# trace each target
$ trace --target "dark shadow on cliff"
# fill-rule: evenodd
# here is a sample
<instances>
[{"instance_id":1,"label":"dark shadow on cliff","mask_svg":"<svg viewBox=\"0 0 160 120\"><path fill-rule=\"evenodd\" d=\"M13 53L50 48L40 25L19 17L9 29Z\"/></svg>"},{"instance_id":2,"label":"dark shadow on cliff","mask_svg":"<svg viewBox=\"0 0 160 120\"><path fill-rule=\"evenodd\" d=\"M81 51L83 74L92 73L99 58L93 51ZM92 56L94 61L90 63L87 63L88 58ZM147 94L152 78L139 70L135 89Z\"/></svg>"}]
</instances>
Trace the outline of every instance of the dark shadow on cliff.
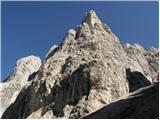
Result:
<instances>
[{"instance_id":1,"label":"dark shadow on cliff","mask_svg":"<svg viewBox=\"0 0 160 120\"><path fill-rule=\"evenodd\" d=\"M131 72L130 68L128 68L127 67L126 72L127 79L129 83L129 92L132 92L140 88L150 85L151 83L141 72L135 71Z\"/></svg>"},{"instance_id":2,"label":"dark shadow on cliff","mask_svg":"<svg viewBox=\"0 0 160 120\"><path fill-rule=\"evenodd\" d=\"M30 81L34 79L38 72L34 72L28 77L28 81Z\"/></svg>"},{"instance_id":3,"label":"dark shadow on cliff","mask_svg":"<svg viewBox=\"0 0 160 120\"><path fill-rule=\"evenodd\" d=\"M83 96L86 96L86 100L87 100L91 87L90 79L89 78L89 74L88 72L84 73L84 71L85 65L80 65L80 67L74 71L71 75L67 76L60 82L60 86L58 86L56 85L53 89L55 90L51 90L55 92L55 104L52 106L51 107L53 111L54 115L58 116L56 117L60 117L64 116L64 112L63 110L65 106L66 105L70 105L75 106Z\"/></svg>"},{"instance_id":4,"label":"dark shadow on cliff","mask_svg":"<svg viewBox=\"0 0 160 120\"><path fill-rule=\"evenodd\" d=\"M23 119L30 114L30 110L27 109L27 100L29 97L30 92L31 88L31 86L27 87L29 88L23 89L22 90L20 93L17 97L14 103L11 104L5 111L2 116L2 119L18 119L22 118L20 119L24 118Z\"/></svg>"},{"instance_id":5,"label":"dark shadow on cliff","mask_svg":"<svg viewBox=\"0 0 160 120\"><path fill-rule=\"evenodd\" d=\"M84 119L158 119L159 117L159 83L156 83L156 84L145 87L146 88L139 89L136 91L130 94L129 96L121 98L121 99L110 104L94 112L83 117L81 118Z\"/></svg>"}]
</instances>

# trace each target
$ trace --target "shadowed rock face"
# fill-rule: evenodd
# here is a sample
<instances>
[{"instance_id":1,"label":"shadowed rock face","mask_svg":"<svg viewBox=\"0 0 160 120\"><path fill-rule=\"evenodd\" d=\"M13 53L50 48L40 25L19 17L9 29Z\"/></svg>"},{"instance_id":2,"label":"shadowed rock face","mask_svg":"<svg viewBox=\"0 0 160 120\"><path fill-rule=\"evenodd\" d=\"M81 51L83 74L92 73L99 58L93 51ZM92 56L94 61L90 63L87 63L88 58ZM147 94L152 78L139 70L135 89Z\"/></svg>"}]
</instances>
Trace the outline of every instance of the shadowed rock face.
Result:
<instances>
[{"instance_id":1,"label":"shadowed rock face","mask_svg":"<svg viewBox=\"0 0 160 120\"><path fill-rule=\"evenodd\" d=\"M82 119L127 119L156 119L154 118L158 119L159 117L159 106L158 108L159 102L159 83L156 83L147 87L141 88L125 97L119 99L114 102L109 104L95 112L85 116L86 117L82 117Z\"/></svg>"},{"instance_id":2,"label":"shadowed rock face","mask_svg":"<svg viewBox=\"0 0 160 120\"><path fill-rule=\"evenodd\" d=\"M3 114L3 118L79 118L89 113L93 112L117 99L122 96L127 94L132 91L145 86L154 80L150 77L151 73L156 73L156 69L152 70L152 66L148 62L145 55L145 51L142 47L138 45L122 46L119 41L119 40L112 32L109 27L101 22L94 11L88 11L81 23L76 29L70 29L66 34L61 43L59 47L52 46L46 55L44 62L38 71L34 73L29 77L29 81L32 83L24 88L18 96L16 100ZM131 69L131 73L127 74L126 72L126 67ZM133 88L131 91L130 84L135 79L132 86ZM134 71L141 73L136 75L132 73Z\"/></svg>"},{"instance_id":3,"label":"shadowed rock face","mask_svg":"<svg viewBox=\"0 0 160 120\"><path fill-rule=\"evenodd\" d=\"M149 85L152 83L140 72L136 71L130 72L132 71L128 68L127 70L126 68L126 73L127 79L129 83L129 92L133 92L138 89Z\"/></svg>"}]
</instances>

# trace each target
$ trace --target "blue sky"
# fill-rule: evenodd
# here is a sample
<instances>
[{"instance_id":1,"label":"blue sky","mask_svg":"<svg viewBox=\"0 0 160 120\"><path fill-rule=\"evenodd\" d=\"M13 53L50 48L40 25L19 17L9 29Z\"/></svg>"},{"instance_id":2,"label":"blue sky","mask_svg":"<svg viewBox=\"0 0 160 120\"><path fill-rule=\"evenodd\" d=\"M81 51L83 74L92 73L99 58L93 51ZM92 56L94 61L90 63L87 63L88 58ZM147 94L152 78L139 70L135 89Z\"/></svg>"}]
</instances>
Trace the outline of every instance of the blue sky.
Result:
<instances>
[{"instance_id":1,"label":"blue sky","mask_svg":"<svg viewBox=\"0 0 160 120\"><path fill-rule=\"evenodd\" d=\"M85 12L92 9L96 11L97 15L101 20L102 22L107 24L111 29L119 38L121 43L138 43L142 45L146 49L152 46L159 48L158 47L158 2L122 2L25 2L23 1L19 2L2 2L1 11L1 23L2 57L2 79L8 76L11 71L14 67L17 60L25 56L34 55L39 56L42 60L50 47L54 44L59 45L66 32L71 28L75 28L79 24L80 24L84 16Z\"/></svg>"}]
</instances>

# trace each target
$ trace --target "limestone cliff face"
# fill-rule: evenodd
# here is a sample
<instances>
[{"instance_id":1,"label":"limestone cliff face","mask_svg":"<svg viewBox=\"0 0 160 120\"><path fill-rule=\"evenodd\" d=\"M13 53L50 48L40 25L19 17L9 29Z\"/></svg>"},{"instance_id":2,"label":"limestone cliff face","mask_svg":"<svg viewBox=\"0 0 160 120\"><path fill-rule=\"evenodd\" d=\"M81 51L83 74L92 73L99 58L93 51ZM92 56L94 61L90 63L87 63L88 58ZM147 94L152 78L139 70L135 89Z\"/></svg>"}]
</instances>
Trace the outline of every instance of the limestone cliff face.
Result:
<instances>
[{"instance_id":1,"label":"limestone cliff face","mask_svg":"<svg viewBox=\"0 0 160 120\"><path fill-rule=\"evenodd\" d=\"M152 75L158 73L158 69L154 64L152 57L149 52L145 51L141 46L137 45L122 46L119 41L119 39L115 36L107 25L103 24L97 16L95 12L91 10L85 16L81 24L75 29L70 29L66 34L62 42L59 47L52 46L45 58L44 62L34 76L32 80L32 84L24 88L18 96L16 100L3 114L2 118L79 118L98 109L122 96L134 91L142 87L148 86L152 83L153 79ZM150 64L148 61L149 58L152 62ZM134 77L136 82L132 82Z\"/></svg>"},{"instance_id":2,"label":"limestone cliff face","mask_svg":"<svg viewBox=\"0 0 160 120\"><path fill-rule=\"evenodd\" d=\"M28 81L29 76L33 74L35 72L37 72L41 64L41 62L40 58L33 56L27 56L29 57L21 58L21 59L17 61L16 66L8 78L6 78L4 82L0 84L0 93L1 103L0 116L1 116L3 112L7 109L12 102L13 104L15 100L18 95L21 91L23 87L29 85L30 83L30 81Z\"/></svg>"}]
</instances>

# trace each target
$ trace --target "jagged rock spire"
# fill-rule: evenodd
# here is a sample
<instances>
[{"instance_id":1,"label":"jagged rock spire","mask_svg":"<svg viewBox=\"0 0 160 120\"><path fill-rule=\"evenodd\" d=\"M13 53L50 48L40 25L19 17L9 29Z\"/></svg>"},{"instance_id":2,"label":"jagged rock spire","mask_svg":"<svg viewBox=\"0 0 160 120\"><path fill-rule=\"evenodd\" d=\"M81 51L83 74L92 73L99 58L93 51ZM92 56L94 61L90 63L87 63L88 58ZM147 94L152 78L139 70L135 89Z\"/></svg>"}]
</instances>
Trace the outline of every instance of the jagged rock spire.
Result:
<instances>
[{"instance_id":1,"label":"jagged rock spire","mask_svg":"<svg viewBox=\"0 0 160 120\"><path fill-rule=\"evenodd\" d=\"M82 22L83 25L84 21L86 23L91 27L95 27L94 26L95 23L102 24L100 20L97 16L94 10L89 10L91 11L87 12Z\"/></svg>"}]
</instances>

